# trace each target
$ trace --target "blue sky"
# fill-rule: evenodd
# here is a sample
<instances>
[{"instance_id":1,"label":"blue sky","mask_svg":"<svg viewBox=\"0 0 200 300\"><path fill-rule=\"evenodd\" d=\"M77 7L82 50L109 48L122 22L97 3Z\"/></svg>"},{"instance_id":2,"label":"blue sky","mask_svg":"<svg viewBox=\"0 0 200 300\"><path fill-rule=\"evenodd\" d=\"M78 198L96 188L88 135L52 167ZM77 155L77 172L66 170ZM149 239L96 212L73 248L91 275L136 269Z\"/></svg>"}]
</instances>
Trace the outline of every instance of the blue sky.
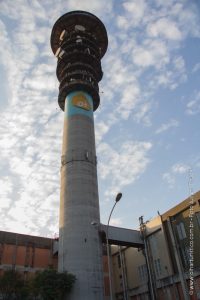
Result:
<instances>
[{"instance_id":1,"label":"blue sky","mask_svg":"<svg viewBox=\"0 0 200 300\"><path fill-rule=\"evenodd\" d=\"M102 61L104 76L100 84L101 105L95 113L96 141L98 160L98 171L99 191L102 223L106 223L116 195L121 190L123 197L117 205L111 221L113 225L131 228L138 228L138 218L143 214L146 221L157 215L158 210L161 214L189 196L189 170L192 169L192 188L194 192L200 189L200 149L199 128L200 106L200 5L198 1L190 0L131 0L127 1L97 0L40 1L32 0L0 1L0 38L1 46L0 53L0 151L1 155L0 168L0 230L4 230L52 237L58 231L60 162L63 120L63 115L57 104L58 84L55 72L56 68L56 60L50 48L50 37L52 26L61 15L69 11L82 9L93 13L101 19L107 28L109 41L108 50Z\"/></svg>"}]
</instances>

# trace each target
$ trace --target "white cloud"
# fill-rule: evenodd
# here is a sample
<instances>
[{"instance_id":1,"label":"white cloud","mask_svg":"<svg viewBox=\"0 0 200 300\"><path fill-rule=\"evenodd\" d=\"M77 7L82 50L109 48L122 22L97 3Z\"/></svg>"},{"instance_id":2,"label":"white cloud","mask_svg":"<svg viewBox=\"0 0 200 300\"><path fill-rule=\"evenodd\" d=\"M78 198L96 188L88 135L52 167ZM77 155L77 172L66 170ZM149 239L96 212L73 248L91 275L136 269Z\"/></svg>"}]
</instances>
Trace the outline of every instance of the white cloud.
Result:
<instances>
[{"instance_id":1,"label":"white cloud","mask_svg":"<svg viewBox=\"0 0 200 300\"><path fill-rule=\"evenodd\" d=\"M171 40L178 41L182 39L183 37L183 36L176 23L169 19L165 18L162 18L157 21L153 23L148 25L147 30L147 34L151 37L158 37L165 38Z\"/></svg>"},{"instance_id":2,"label":"white cloud","mask_svg":"<svg viewBox=\"0 0 200 300\"><path fill-rule=\"evenodd\" d=\"M44 76L39 76L30 78L26 78L23 83L24 87L35 91L39 90L40 91L44 91L48 92L48 93L56 90L56 85L55 76L49 75L42 75Z\"/></svg>"},{"instance_id":3,"label":"white cloud","mask_svg":"<svg viewBox=\"0 0 200 300\"><path fill-rule=\"evenodd\" d=\"M123 91L122 96L120 100L120 102L116 109L116 113L117 111L120 116L121 114L122 119L128 119L129 116L139 101L140 94L140 90L139 87L136 82L129 86Z\"/></svg>"},{"instance_id":4,"label":"white cloud","mask_svg":"<svg viewBox=\"0 0 200 300\"><path fill-rule=\"evenodd\" d=\"M9 207L11 203L11 195L13 191L13 183L9 177L7 176L1 179L0 180L0 210L5 208L9 208Z\"/></svg>"},{"instance_id":5,"label":"white cloud","mask_svg":"<svg viewBox=\"0 0 200 300\"><path fill-rule=\"evenodd\" d=\"M130 25L129 21L127 20L129 19L123 16L117 16L117 26L122 29L127 29Z\"/></svg>"},{"instance_id":6,"label":"white cloud","mask_svg":"<svg viewBox=\"0 0 200 300\"><path fill-rule=\"evenodd\" d=\"M146 68L147 67L153 67L157 69L166 64L169 62L169 55L168 50L165 43L163 41L159 40L145 40L143 44L145 44L143 46L139 46L134 49L132 54L133 62L138 66Z\"/></svg>"},{"instance_id":7,"label":"white cloud","mask_svg":"<svg viewBox=\"0 0 200 300\"><path fill-rule=\"evenodd\" d=\"M122 218L112 218L110 222L110 225L113 226L118 226L122 225Z\"/></svg>"},{"instance_id":8,"label":"white cloud","mask_svg":"<svg viewBox=\"0 0 200 300\"><path fill-rule=\"evenodd\" d=\"M179 126L179 122L177 120L173 119L172 119L167 123L165 123L161 125L160 126L156 131L156 134L159 134L172 128L177 127Z\"/></svg>"},{"instance_id":9,"label":"white cloud","mask_svg":"<svg viewBox=\"0 0 200 300\"><path fill-rule=\"evenodd\" d=\"M159 0L155 0L155 3L159 6L163 6L168 8L169 7L170 7L175 4L175 1L173 0L164 0L166 1Z\"/></svg>"},{"instance_id":10,"label":"white cloud","mask_svg":"<svg viewBox=\"0 0 200 300\"><path fill-rule=\"evenodd\" d=\"M151 117L154 95L160 86L173 89L186 80L186 67L183 57L177 53L181 46L182 38L189 36L199 36L198 15L192 3L188 8L184 3L179 3L168 1L160 1L156 9L147 2L140 0L124 1L118 5L114 1L98 0L91 1L73 0L56 2L52 0L34 1L0 1L0 9L2 17L0 24L1 35L0 39L1 45L7 45L0 48L0 55L1 63L5 70L4 78L7 95L6 103L1 111L0 125L1 169L4 173L1 177L1 221L5 230L14 230L33 234L51 235L53 231L57 233L58 223L59 189L59 169L63 115L59 110L57 103L57 90L58 84L55 73L56 67L56 60L51 52L49 41L52 26L59 16L72 9L82 9L91 11L98 16L102 16L102 20L107 26L109 37L109 46L108 51L103 61L104 78L102 82L101 107L95 112L96 118L96 138L98 146L100 178L111 186L106 192L105 196L115 195L120 189L134 182L144 173L150 162L150 150L153 143L145 142L129 141L120 144L118 129L125 124L130 124L130 128L138 123L142 126L151 124ZM187 113L192 115L200 111L199 97L197 92L187 105ZM172 175L184 174L184 167L180 164L170 169ZM112 125L117 134L115 142L108 139ZM162 131L166 130L167 124L163 124ZM194 72L198 70L198 65L195 65ZM170 127L177 127L174 122ZM38 220L38 215L43 216Z\"/></svg>"},{"instance_id":11,"label":"white cloud","mask_svg":"<svg viewBox=\"0 0 200 300\"><path fill-rule=\"evenodd\" d=\"M185 72L185 62L182 56L177 56L179 57L175 57L173 61L174 67L174 68L180 72L181 73Z\"/></svg>"},{"instance_id":12,"label":"white cloud","mask_svg":"<svg viewBox=\"0 0 200 300\"><path fill-rule=\"evenodd\" d=\"M198 64L195 64L192 70L192 73L195 73L199 71L200 69L200 63L196 63Z\"/></svg>"},{"instance_id":13,"label":"white cloud","mask_svg":"<svg viewBox=\"0 0 200 300\"><path fill-rule=\"evenodd\" d=\"M188 165L184 163L177 163L173 165L172 166L169 172L164 173L162 176L163 180L167 182L170 189L173 189L175 186L177 178L177 175L183 175L189 172L189 168L190 169Z\"/></svg>"},{"instance_id":14,"label":"white cloud","mask_svg":"<svg viewBox=\"0 0 200 300\"><path fill-rule=\"evenodd\" d=\"M100 121L96 124L95 129L95 136L96 144L98 144L102 139L105 134L109 131L109 127L108 124L104 123L106 122Z\"/></svg>"},{"instance_id":15,"label":"white cloud","mask_svg":"<svg viewBox=\"0 0 200 300\"><path fill-rule=\"evenodd\" d=\"M181 163L176 163L178 164L173 165L171 169L172 169L172 172L178 174L184 174L188 172L189 168L189 166L185 164Z\"/></svg>"},{"instance_id":16,"label":"white cloud","mask_svg":"<svg viewBox=\"0 0 200 300\"><path fill-rule=\"evenodd\" d=\"M72 10L83 10L92 12L98 15L99 14L107 14L112 12L113 1L112 0L106 1L108 0L100 0L102 1L96 0L91 1L89 0L84 0L86 1L78 0L68 0L67 5L69 11Z\"/></svg>"},{"instance_id":17,"label":"white cloud","mask_svg":"<svg viewBox=\"0 0 200 300\"><path fill-rule=\"evenodd\" d=\"M136 49L133 52L133 60L135 64L144 67L146 67L154 65L155 61L154 60L153 53L148 50L145 49L141 47Z\"/></svg>"},{"instance_id":18,"label":"white cloud","mask_svg":"<svg viewBox=\"0 0 200 300\"><path fill-rule=\"evenodd\" d=\"M149 151L153 145L149 142L138 142L128 141L124 143L116 150L112 147L106 143L102 143L98 146L97 150L101 158L98 165L98 173L102 180L109 179L110 183L110 188L105 192L107 197L115 195L121 188L132 183L141 176L150 162L148 155Z\"/></svg>"},{"instance_id":19,"label":"white cloud","mask_svg":"<svg viewBox=\"0 0 200 300\"><path fill-rule=\"evenodd\" d=\"M12 15L12 9L13 5L11 2L11 14L10 17L19 19L15 27L11 32L13 36L9 36L5 24L1 23L2 30L1 40L2 44L6 44L6 51L3 51L1 57L3 57L2 63L6 65L6 77L8 89L10 91L8 105L4 110L4 114L1 114L0 133L1 137L0 142L2 159L5 163L4 169L9 177L11 181L6 184L7 190L1 196L5 200L1 206L1 214L5 230L15 230L19 232L35 234L39 233L43 235L51 235L51 231L47 225L48 221L57 232L58 222L59 188L59 167L61 143L62 113L58 114L57 105L57 97L52 96L52 92L56 91L57 79L56 81L54 58L52 54L50 62L48 56L43 57L41 65L36 63L41 53L43 56L43 46L45 50L47 44L50 49L49 40L51 27L41 26L41 32L37 26L36 19L40 19L41 23L46 20L45 9L40 13L36 11L40 9L40 4L35 2L30 5L21 5L15 7L19 16ZM41 223L38 219L38 215L44 216ZM8 6L4 5L4 15L7 10ZM38 43L40 48L39 52Z\"/></svg>"},{"instance_id":20,"label":"white cloud","mask_svg":"<svg viewBox=\"0 0 200 300\"><path fill-rule=\"evenodd\" d=\"M123 3L123 6L127 12L131 14L132 18L132 23L137 24L142 20L145 13L146 4L145 1L141 0L131 0L133 1L128 1Z\"/></svg>"},{"instance_id":21,"label":"white cloud","mask_svg":"<svg viewBox=\"0 0 200 300\"><path fill-rule=\"evenodd\" d=\"M152 104L151 102L146 102L142 103L142 101L138 106L137 112L135 113L134 118L135 119L137 123L142 123L146 126L151 126L151 120L150 116L151 112Z\"/></svg>"},{"instance_id":22,"label":"white cloud","mask_svg":"<svg viewBox=\"0 0 200 300\"><path fill-rule=\"evenodd\" d=\"M103 93L101 96L102 109L104 109L104 99L106 100L105 105L107 105L109 100L114 98L111 104L113 106L112 113L109 112L108 121L106 122L109 127L122 119L127 120L131 115L135 115L137 112L137 105L141 100L139 83L135 74L132 69L132 66L124 63L124 57L119 55L120 52L114 51L114 55L108 55L105 60L105 78L103 88Z\"/></svg>"},{"instance_id":23,"label":"white cloud","mask_svg":"<svg viewBox=\"0 0 200 300\"><path fill-rule=\"evenodd\" d=\"M200 92L198 91L199 92L195 92L194 97L195 98L187 103L186 113L190 115L194 115L200 113Z\"/></svg>"},{"instance_id":24,"label":"white cloud","mask_svg":"<svg viewBox=\"0 0 200 300\"><path fill-rule=\"evenodd\" d=\"M198 4L194 2L191 3L190 2L188 7L187 3L188 5L187 0L185 6L180 4L174 7L174 17L176 21L180 24L181 28L182 31L185 36L189 35L193 37L199 38L200 36L200 28L196 25L200 22L199 8ZM177 10L176 8L177 6Z\"/></svg>"},{"instance_id":25,"label":"white cloud","mask_svg":"<svg viewBox=\"0 0 200 300\"><path fill-rule=\"evenodd\" d=\"M174 176L171 175L173 174L168 173L164 173L162 176L163 180L167 182L170 189L172 189L173 188L175 184L175 180Z\"/></svg>"},{"instance_id":26,"label":"white cloud","mask_svg":"<svg viewBox=\"0 0 200 300\"><path fill-rule=\"evenodd\" d=\"M176 56L170 59L172 60L170 61L165 65L163 64L161 69L160 71L162 72L158 72L150 82L150 86L154 88L159 88L157 87L162 86L171 90L172 90L176 89L179 85L187 81L187 74L185 64L185 62L182 56Z\"/></svg>"}]
</instances>

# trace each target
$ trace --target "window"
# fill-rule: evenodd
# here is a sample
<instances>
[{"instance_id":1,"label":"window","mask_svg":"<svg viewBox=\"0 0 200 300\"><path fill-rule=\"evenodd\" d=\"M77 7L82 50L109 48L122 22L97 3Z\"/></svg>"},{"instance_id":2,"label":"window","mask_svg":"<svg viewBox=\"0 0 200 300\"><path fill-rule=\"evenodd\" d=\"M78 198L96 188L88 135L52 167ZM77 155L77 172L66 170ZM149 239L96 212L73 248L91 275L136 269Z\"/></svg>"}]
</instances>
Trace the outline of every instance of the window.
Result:
<instances>
[{"instance_id":1,"label":"window","mask_svg":"<svg viewBox=\"0 0 200 300\"><path fill-rule=\"evenodd\" d=\"M194 215L196 215L198 225L200 228L200 212L198 212Z\"/></svg>"},{"instance_id":2,"label":"window","mask_svg":"<svg viewBox=\"0 0 200 300\"><path fill-rule=\"evenodd\" d=\"M182 247L180 248L181 250L181 254L184 266L187 267L188 267L190 258L190 252L189 247Z\"/></svg>"},{"instance_id":3,"label":"window","mask_svg":"<svg viewBox=\"0 0 200 300\"><path fill-rule=\"evenodd\" d=\"M155 261L154 259L154 267L156 275L156 277L159 277L162 273L161 264L160 259L156 259Z\"/></svg>"},{"instance_id":4,"label":"window","mask_svg":"<svg viewBox=\"0 0 200 300\"><path fill-rule=\"evenodd\" d=\"M138 272L140 280L144 282L145 281L147 281L148 277L147 271L147 267L145 263L144 265L139 266L138 268Z\"/></svg>"},{"instance_id":5,"label":"window","mask_svg":"<svg viewBox=\"0 0 200 300\"><path fill-rule=\"evenodd\" d=\"M120 255L117 255L118 267L121 268L121 260Z\"/></svg>"},{"instance_id":6,"label":"window","mask_svg":"<svg viewBox=\"0 0 200 300\"><path fill-rule=\"evenodd\" d=\"M187 237L186 234L185 228L183 222L182 222L177 225L176 226L178 234L179 239L182 240L186 238Z\"/></svg>"},{"instance_id":7,"label":"window","mask_svg":"<svg viewBox=\"0 0 200 300\"><path fill-rule=\"evenodd\" d=\"M157 255L158 251L158 245L157 234L155 234L150 236L149 235L149 240L152 256L153 256Z\"/></svg>"}]
</instances>

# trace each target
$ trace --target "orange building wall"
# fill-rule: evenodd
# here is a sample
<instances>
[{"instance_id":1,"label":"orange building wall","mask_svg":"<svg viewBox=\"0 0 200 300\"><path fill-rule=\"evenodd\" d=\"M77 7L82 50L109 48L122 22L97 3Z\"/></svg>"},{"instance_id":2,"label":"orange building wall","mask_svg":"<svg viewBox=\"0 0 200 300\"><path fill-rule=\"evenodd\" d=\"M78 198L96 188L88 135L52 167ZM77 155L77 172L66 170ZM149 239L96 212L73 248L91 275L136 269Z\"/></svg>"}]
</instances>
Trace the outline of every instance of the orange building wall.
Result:
<instances>
[{"instance_id":1,"label":"orange building wall","mask_svg":"<svg viewBox=\"0 0 200 300\"><path fill-rule=\"evenodd\" d=\"M1 250L1 254L0 267L1 269L3 265L6 270L6 265L9 267L17 266L33 268L39 268L57 267L57 256L53 257L52 250L50 249L35 248L33 247L20 246L10 245L4 244Z\"/></svg>"},{"instance_id":2,"label":"orange building wall","mask_svg":"<svg viewBox=\"0 0 200 300\"><path fill-rule=\"evenodd\" d=\"M13 245L5 245L5 244L1 247L3 248L2 252L2 256L1 263L4 264L8 264L12 263L13 247Z\"/></svg>"},{"instance_id":3,"label":"orange building wall","mask_svg":"<svg viewBox=\"0 0 200 300\"><path fill-rule=\"evenodd\" d=\"M24 279L34 276L34 272L41 270L46 269L50 267L57 269L58 263L58 253L53 254L53 246L54 240L50 239L19 234L0 231L0 277L4 271L10 269L14 269L24 274ZM104 291L106 298L110 295L109 280L109 276L107 255L104 253L103 260L104 282Z\"/></svg>"},{"instance_id":4,"label":"orange building wall","mask_svg":"<svg viewBox=\"0 0 200 300\"><path fill-rule=\"evenodd\" d=\"M25 258L26 248L23 246L18 246L17 249L16 264L18 265L22 265L22 267L25 263Z\"/></svg>"},{"instance_id":5,"label":"orange building wall","mask_svg":"<svg viewBox=\"0 0 200 300\"><path fill-rule=\"evenodd\" d=\"M35 260L34 267L41 268L46 268L50 266L48 265L52 265L51 252L51 250L49 249L40 249L36 248L35 251Z\"/></svg>"},{"instance_id":6,"label":"orange building wall","mask_svg":"<svg viewBox=\"0 0 200 300\"><path fill-rule=\"evenodd\" d=\"M11 269L15 269L27 275L27 273L33 273L39 270L45 269L49 267L57 268L58 259L57 254L53 255L53 246L54 240L52 239L31 236L19 234L0 231L0 275L6 270Z\"/></svg>"}]
</instances>

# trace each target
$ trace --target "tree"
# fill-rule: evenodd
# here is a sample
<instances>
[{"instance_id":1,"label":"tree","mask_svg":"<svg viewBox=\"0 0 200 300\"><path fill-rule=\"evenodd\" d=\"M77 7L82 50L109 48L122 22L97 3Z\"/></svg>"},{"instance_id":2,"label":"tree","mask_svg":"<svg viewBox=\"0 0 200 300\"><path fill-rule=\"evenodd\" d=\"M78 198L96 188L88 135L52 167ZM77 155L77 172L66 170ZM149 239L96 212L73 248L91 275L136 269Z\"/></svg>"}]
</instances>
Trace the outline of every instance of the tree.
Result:
<instances>
[{"instance_id":1,"label":"tree","mask_svg":"<svg viewBox=\"0 0 200 300\"><path fill-rule=\"evenodd\" d=\"M64 296L65 295L70 292L76 279L74 275L71 274L66 272L62 273L59 273L55 270L51 269L49 270L45 270L42 272L38 272L33 280L33 293L37 296L41 295L43 300L62 300Z\"/></svg>"},{"instance_id":2,"label":"tree","mask_svg":"<svg viewBox=\"0 0 200 300\"><path fill-rule=\"evenodd\" d=\"M17 299L24 299L24 298L26 291L25 292L26 288L23 279L20 273L15 271L16 270L6 270L0 279L0 291L3 300L10 300L14 298Z\"/></svg>"},{"instance_id":3,"label":"tree","mask_svg":"<svg viewBox=\"0 0 200 300\"><path fill-rule=\"evenodd\" d=\"M16 271L12 270L5 271L3 275L0 278L0 298L4 300L20 300L31 299L54 300L62 300L65 295L70 292L74 283L76 279L74 275L66 272L62 273L58 273L56 270L51 269L36 273L34 277L28 280L24 281L22 274Z\"/></svg>"}]
</instances>

